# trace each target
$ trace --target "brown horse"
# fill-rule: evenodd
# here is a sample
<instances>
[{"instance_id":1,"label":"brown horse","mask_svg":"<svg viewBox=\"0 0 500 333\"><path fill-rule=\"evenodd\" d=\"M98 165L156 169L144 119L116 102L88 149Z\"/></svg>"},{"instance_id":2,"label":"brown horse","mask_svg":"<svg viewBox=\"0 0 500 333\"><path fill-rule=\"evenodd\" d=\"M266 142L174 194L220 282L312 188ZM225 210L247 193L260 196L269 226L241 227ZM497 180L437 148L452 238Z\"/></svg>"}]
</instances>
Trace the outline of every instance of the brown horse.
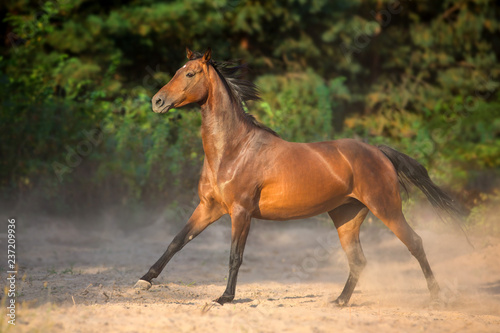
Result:
<instances>
[{"instance_id":1,"label":"brown horse","mask_svg":"<svg viewBox=\"0 0 500 333\"><path fill-rule=\"evenodd\" d=\"M267 220L285 220L311 217L327 211L337 229L342 247L347 255L350 271L345 287L335 302L340 305L348 303L366 261L359 239L360 226L370 210L403 242L418 261L423 271L432 297L436 298L440 290L426 258L421 239L408 224L403 215L399 184L411 182L424 192L432 204L451 213L455 212L454 202L431 181L425 168L415 160L386 146L377 147L350 139L311 143L294 143L283 140L273 131L258 122L243 109L246 100L258 99L258 91L253 84L240 78L242 66L227 62L221 63L211 60L210 48L205 54L194 53L187 49L188 61L152 99L153 112L161 113L193 103L201 105L202 122L201 131L205 158L198 188L200 202L184 228L177 234L163 255L136 284L138 288L149 289L153 278L158 276L172 257L209 225L225 214L230 214L232 226L228 284L225 293L215 301L221 304L234 300L238 271L242 262L244 249L252 217Z\"/></svg>"}]
</instances>

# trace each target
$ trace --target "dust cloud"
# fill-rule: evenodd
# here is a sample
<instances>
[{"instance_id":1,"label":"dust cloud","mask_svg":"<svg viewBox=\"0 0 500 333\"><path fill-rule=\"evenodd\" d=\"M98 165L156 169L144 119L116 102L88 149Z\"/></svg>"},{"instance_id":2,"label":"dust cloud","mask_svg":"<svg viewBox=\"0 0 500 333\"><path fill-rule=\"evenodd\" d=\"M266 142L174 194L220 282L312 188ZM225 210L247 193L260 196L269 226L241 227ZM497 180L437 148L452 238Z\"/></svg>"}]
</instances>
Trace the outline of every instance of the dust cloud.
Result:
<instances>
[{"instance_id":1,"label":"dust cloud","mask_svg":"<svg viewBox=\"0 0 500 333\"><path fill-rule=\"evenodd\" d=\"M227 278L231 229L229 219L225 218L212 225L174 257L149 291L135 291L133 285L159 257L183 224L178 216L169 212L155 216L143 216L125 227L111 214L101 216L86 227L68 220L37 216L23 217L31 222L18 230L19 276L17 283L18 318L16 327L8 326L4 314L1 322L1 332L94 332L103 330L113 332L151 332L159 330L170 332L197 331L268 332L284 331L293 332L350 332L354 331L377 332L422 332L497 332L500 326L500 235L482 232L480 227L467 229L474 249L458 229L441 223L435 213L421 210L407 213L415 229L422 238L429 262L442 289L441 302L431 302L424 277L418 264L405 247L383 224L370 217L362 226L361 241L368 263L348 307L339 308L329 303L340 294L348 274L348 265L333 225L327 216L289 222L253 221L239 277L235 301L222 307L210 303L224 291ZM2 237L0 247L5 248L6 237ZM1 308L5 311L5 294Z\"/></svg>"}]
</instances>

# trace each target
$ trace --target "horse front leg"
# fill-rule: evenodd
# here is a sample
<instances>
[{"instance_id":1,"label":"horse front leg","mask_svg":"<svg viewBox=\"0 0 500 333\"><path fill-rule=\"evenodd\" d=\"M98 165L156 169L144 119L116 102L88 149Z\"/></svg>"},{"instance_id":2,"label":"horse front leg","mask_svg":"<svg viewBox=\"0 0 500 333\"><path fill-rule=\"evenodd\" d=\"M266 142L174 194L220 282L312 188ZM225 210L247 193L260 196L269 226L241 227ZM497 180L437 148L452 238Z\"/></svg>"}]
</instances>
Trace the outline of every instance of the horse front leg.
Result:
<instances>
[{"instance_id":1,"label":"horse front leg","mask_svg":"<svg viewBox=\"0 0 500 333\"><path fill-rule=\"evenodd\" d=\"M209 225L217 220L223 215L222 211L215 206L208 207L206 204L200 203L195 210L185 226L183 228L174 238L164 253L148 271L144 276L139 279L135 286L137 288L146 290L150 288L152 279L157 278L171 258L187 244L205 229Z\"/></svg>"},{"instance_id":2,"label":"horse front leg","mask_svg":"<svg viewBox=\"0 0 500 333\"><path fill-rule=\"evenodd\" d=\"M232 231L231 238L231 247L229 265L229 275L226 289L221 297L214 301L222 305L233 300L235 296L235 292L237 280L238 272L243 260L243 253L250 227L251 217L249 213L242 208L239 207L234 209L231 214Z\"/></svg>"}]
</instances>

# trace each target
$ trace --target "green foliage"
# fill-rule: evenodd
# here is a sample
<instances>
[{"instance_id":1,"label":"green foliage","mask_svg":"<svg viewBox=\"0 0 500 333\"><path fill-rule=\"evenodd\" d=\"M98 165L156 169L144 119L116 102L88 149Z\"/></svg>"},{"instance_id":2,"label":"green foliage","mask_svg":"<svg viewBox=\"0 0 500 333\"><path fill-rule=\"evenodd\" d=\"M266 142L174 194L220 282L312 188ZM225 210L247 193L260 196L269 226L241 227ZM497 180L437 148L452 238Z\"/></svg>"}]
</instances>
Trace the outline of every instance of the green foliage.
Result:
<instances>
[{"instance_id":1,"label":"green foliage","mask_svg":"<svg viewBox=\"0 0 500 333\"><path fill-rule=\"evenodd\" d=\"M190 196L196 184L203 155L199 132L200 118L198 111L176 110L162 116L150 112L150 98L185 61L184 46L200 51L211 45L215 59L244 59L252 65L250 76L262 89L263 101L251 104L249 111L290 141L315 141L343 137L356 137L375 144L390 144L423 162L438 181L458 191L473 182L478 170L491 170L498 180L500 160L500 99L498 95L500 71L499 6L494 0L445 1L441 2L404 1L394 8L393 1L346 1L306 0L278 2L232 0L162 1L148 0L117 2L15 0L0 6L5 18L1 29L5 43L0 50L1 143L0 177L3 199L39 197L44 210L72 211L98 204L132 205L138 202L165 202L182 195Z\"/></svg>"},{"instance_id":2,"label":"green foliage","mask_svg":"<svg viewBox=\"0 0 500 333\"><path fill-rule=\"evenodd\" d=\"M500 192L498 189L490 194L482 194L475 200L474 205L467 219L469 226L474 226L480 234L496 235L500 234L500 225L498 222L498 208L500 204Z\"/></svg>"},{"instance_id":3,"label":"green foliage","mask_svg":"<svg viewBox=\"0 0 500 333\"><path fill-rule=\"evenodd\" d=\"M349 99L349 93L344 84L345 78L341 77L331 80L328 84L318 75L311 70L300 73L290 73L283 75L264 75L259 77L256 83L262 90L263 102L255 108L255 112L262 121L277 131L285 139L302 142L328 140L333 136L333 120L340 101Z\"/></svg>"}]
</instances>

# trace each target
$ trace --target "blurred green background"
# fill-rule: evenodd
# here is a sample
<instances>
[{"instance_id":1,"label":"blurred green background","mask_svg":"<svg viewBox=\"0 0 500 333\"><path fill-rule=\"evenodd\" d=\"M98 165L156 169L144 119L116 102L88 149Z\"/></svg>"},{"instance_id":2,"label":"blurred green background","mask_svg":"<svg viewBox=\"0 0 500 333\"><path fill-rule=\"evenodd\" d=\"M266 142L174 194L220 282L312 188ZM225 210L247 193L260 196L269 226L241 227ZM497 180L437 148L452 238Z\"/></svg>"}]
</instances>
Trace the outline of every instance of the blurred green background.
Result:
<instances>
[{"instance_id":1,"label":"blurred green background","mask_svg":"<svg viewBox=\"0 0 500 333\"><path fill-rule=\"evenodd\" d=\"M251 103L249 109L258 119L291 141L314 141L351 137L375 144L389 144L417 159L427 167L435 181L458 197L476 216L480 216L485 203L500 203L500 98L498 93L500 73L500 4L493 0L455 1L418 1L346 0L250 1L228 0L160 1L12 0L0 5L2 43L0 55L1 140L0 145L0 193L3 209L65 215L95 213L111 207L128 212L178 204L196 198L196 188L203 157L199 128L201 121L197 107L176 110L164 116L151 112L150 99L186 61L185 46L200 52L211 46L213 58L220 60L240 59L250 64L249 78L261 88L263 100Z\"/></svg>"}]
</instances>

